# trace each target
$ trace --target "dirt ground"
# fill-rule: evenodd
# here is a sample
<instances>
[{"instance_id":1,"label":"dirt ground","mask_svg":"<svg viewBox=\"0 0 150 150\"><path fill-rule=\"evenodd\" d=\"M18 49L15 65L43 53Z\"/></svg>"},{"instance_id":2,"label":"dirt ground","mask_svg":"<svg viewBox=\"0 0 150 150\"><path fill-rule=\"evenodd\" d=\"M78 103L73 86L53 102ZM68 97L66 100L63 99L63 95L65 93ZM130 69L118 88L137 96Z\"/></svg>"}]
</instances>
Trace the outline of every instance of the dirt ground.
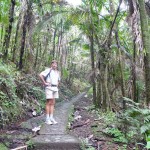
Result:
<instances>
[{"instance_id":1,"label":"dirt ground","mask_svg":"<svg viewBox=\"0 0 150 150\"><path fill-rule=\"evenodd\" d=\"M119 143L114 142L112 137L106 135L100 131L98 131L94 132L94 128L96 127L96 128L100 126L100 127L102 130L105 126L103 121L96 118L98 116L91 111L89 111L89 108L92 107L92 100L88 99L90 98L83 97L80 101L75 103L74 106L74 113L72 114L73 120L70 125L69 134L73 135L77 137L83 141L83 144L82 149L89 150L133 150L133 146L132 144L127 146L125 144Z\"/></svg>"}]
</instances>

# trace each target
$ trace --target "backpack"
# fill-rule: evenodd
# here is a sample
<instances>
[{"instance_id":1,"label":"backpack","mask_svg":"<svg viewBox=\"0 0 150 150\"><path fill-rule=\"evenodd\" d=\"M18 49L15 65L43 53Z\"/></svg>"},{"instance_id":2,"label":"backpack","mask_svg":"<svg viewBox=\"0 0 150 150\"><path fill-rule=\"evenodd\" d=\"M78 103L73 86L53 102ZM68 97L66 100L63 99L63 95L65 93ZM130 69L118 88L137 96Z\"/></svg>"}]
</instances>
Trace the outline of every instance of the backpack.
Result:
<instances>
[{"instance_id":1,"label":"backpack","mask_svg":"<svg viewBox=\"0 0 150 150\"><path fill-rule=\"evenodd\" d=\"M49 77L52 69L51 68L49 72L44 78L45 82L46 80L48 77L48 75Z\"/></svg>"},{"instance_id":2,"label":"backpack","mask_svg":"<svg viewBox=\"0 0 150 150\"><path fill-rule=\"evenodd\" d=\"M57 92L58 90L59 89L55 87L51 87L51 89L50 90L54 92ZM48 77L48 75L49 77L52 69L51 68L49 72L44 78L45 82L46 80ZM43 88L45 91L46 86L44 86Z\"/></svg>"}]
</instances>

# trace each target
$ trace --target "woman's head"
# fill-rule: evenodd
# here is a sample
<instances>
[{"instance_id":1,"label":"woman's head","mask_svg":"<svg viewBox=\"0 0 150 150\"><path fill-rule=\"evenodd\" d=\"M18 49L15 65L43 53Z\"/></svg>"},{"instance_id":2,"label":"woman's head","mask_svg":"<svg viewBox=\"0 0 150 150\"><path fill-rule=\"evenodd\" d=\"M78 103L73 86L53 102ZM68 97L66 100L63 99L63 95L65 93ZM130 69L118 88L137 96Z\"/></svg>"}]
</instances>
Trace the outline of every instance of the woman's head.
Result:
<instances>
[{"instance_id":1,"label":"woman's head","mask_svg":"<svg viewBox=\"0 0 150 150\"><path fill-rule=\"evenodd\" d=\"M57 61L56 60L52 60L51 64L51 68L55 70L56 68L57 70Z\"/></svg>"}]
</instances>

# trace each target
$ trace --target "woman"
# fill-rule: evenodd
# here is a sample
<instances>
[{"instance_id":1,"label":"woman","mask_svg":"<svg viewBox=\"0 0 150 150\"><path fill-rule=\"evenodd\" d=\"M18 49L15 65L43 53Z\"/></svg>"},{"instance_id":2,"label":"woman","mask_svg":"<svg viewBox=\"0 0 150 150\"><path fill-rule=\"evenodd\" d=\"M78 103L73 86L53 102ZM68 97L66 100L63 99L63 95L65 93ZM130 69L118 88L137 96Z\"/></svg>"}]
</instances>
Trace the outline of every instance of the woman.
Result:
<instances>
[{"instance_id":1,"label":"woman","mask_svg":"<svg viewBox=\"0 0 150 150\"><path fill-rule=\"evenodd\" d=\"M42 81L44 86L45 86L46 102L46 124L57 124L57 123L53 116L54 111L55 99L58 98L59 98L58 87L60 80L60 74L58 70L57 69L57 61L55 60L54 59L51 63L51 64L50 68L47 69L41 72L39 76Z\"/></svg>"}]
</instances>

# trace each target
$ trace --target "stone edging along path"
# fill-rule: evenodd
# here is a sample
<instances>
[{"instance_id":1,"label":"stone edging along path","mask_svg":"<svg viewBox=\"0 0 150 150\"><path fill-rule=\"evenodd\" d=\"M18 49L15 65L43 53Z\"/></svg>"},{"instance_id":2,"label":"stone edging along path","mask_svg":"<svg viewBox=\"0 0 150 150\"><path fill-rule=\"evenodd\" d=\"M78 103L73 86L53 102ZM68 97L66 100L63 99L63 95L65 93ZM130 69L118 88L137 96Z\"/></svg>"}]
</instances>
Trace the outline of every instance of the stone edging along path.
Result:
<instances>
[{"instance_id":1,"label":"stone edging along path","mask_svg":"<svg viewBox=\"0 0 150 150\"><path fill-rule=\"evenodd\" d=\"M34 146L34 149L37 150L80 150L80 142L77 138L67 134L66 129L68 121L69 113L70 110L74 102L78 101L87 93L85 92L84 92L71 99L70 101L66 101L60 104L59 103L55 109L55 111L54 115L58 123L59 124L53 125L48 125L44 123L45 119L44 115L34 118L30 119L26 122L22 123L22 125L20 126L31 129L40 125L41 125L41 128L38 135L30 140Z\"/></svg>"}]
</instances>

